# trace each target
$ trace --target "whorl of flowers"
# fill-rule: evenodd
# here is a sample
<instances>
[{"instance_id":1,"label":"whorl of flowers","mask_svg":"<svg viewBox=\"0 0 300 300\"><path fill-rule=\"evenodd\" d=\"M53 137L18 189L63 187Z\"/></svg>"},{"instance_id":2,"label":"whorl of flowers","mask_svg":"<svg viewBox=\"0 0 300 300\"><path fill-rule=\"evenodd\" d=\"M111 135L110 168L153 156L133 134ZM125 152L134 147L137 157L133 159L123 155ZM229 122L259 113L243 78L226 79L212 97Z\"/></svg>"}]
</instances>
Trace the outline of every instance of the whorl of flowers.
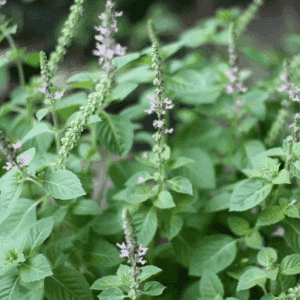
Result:
<instances>
[{"instance_id":1,"label":"whorl of flowers","mask_svg":"<svg viewBox=\"0 0 300 300\"><path fill-rule=\"evenodd\" d=\"M112 60L114 55L124 56L126 51L127 47L121 47L121 45L116 43L113 37L114 33L118 32L116 17L121 17L124 12L115 12L114 5L115 7L115 3L113 3L109 0L107 0L106 7L106 11L99 16L102 21L102 25L94 28L101 33L95 36L96 40L103 44L96 43L97 50L94 50L93 55L100 56L99 61L100 66L104 61L103 68L108 75L112 73L116 70L116 67L112 65Z\"/></svg>"},{"instance_id":2,"label":"whorl of flowers","mask_svg":"<svg viewBox=\"0 0 300 300\"><path fill-rule=\"evenodd\" d=\"M136 229L133 223L133 221L128 208L124 207L122 211L123 229L124 229L126 244L124 242L120 245L118 242L117 245L121 250L121 254L120 257L127 257L128 261L131 265L131 274L130 293L129 293L132 300L138 299L142 295L141 286L141 282L139 276L141 273L141 268L136 263L140 263L144 265L147 262L142 258L146 253L148 249L147 247L139 246L137 242Z\"/></svg>"},{"instance_id":3,"label":"whorl of flowers","mask_svg":"<svg viewBox=\"0 0 300 300\"><path fill-rule=\"evenodd\" d=\"M52 78L57 72L58 64L62 59L66 53L66 49L71 43L73 35L74 36L76 28L79 24L79 20L83 13L83 4L84 0L75 0L75 4L70 7L71 12L68 17L67 21L64 23L62 31L60 36L58 39L58 44L54 52L50 54L49 63L49 69Z\"/></svg>"},{"instance_id":4,"label":"whorl of flowers","mask_svg":"<svg viewBox=\"0 0 300 300\"><path fill-rule=\"evenodd\" d=\"M70 153L70 152L78 143L81 134L92 115L96 113L111 92L113 87L113 73L114 68L111 67L112 59L111 45L115 44L111 37L111 32L113 27L115 32L117 31L115 19L111 14L114 13L113 8L114 4L112 4L110 0L107 0L106 9L108 10L103 14L101 14L100 19L103 19L102 23L103 27L99 26L99 30L105 31L109 38L103 39L104 45L100 46L100 44L97 44L98 51L96 55L102 55L106 63L106 73L101 77L95 87L95 92L90 93L86 104L80 107L80 110L75 120L72 121L66 133L64 138L61 139L62 145L59 151L58 159L55 166L59 169L66 169L65 160ZM120 51L120 46L116 46L114 49L120 55L125 53ZM98 40L101 40L100 36L98 36ZM121 16L119 12L117 16ZM103 56L106 52L107 56Z\"/></svg>"},{"instance_id":5,"label":"whorl of flowers","mask_svg":"<svg viewBox=\"0 0 300 300\"><path fill-rule=\"evenodd\" d=\"M22 145L20 141L14 144L12 144L10 140L4 137L4 133L0 130L0 152L7 158L8 162L6 162L6 166L2 167L8 171L15 165L15 169L19 169L23 167L19 164L28 165L29 161L31 157L29 153L18 158L17 157L16 149L18 149L22 147Z\"/></svg>"},{"instance_id":6,"label":"whorl of flowers","mask_svg":"<svg viewBox=\"0 0 300 300\"><path fill-rule=\"evenodd\" d=\"M229 63L231 67L231 70L225 74L229 77L231 84L226 85L226 89L228 94L232 94L238 92L246 92L247 88L242 85L244 84L240 82L241 72L239 72L238 63L237 51L236 42L237 38L235 33L236 23L237 22L231 22L229 29L229 49L228 47L229 55Z\"/></svg>"},{"instance_id":7,"label":"whorl of flowers","mask_svg":"<svg viewBox=\"0 0 300 300\"><path fill-rule=\"evenodd\" d=\"M276 296L275 300L299 300L300 298L300 285L297 285L297 286L293 288L289 288L288 290L288 294L282 293L277 297Z\"/></svg>"},{"instance_id":8,"label":"whorl of flowers","mask_svg":"<svg viewBox=\"0 0 300 300\"><path fill-rule=\"evenodd\" d=\"M284 83L281 87L276 90L279 92L283 92L287 94L291 100L291 101L300 102L300 100L297 94L300 92L300 88L299 87L295 87L295 84L290 80L291 76L291 70L289 62L287 59L286 60L285 58L283 68L284 66L285 74L281 76L280 75L281 80L285 82Z\"/></svg>"},{"instance_id":9,"label":"whorl of flowers","mask_svg":"<svg viewBox=\"0 0 300 300\"><path fill-rule=\"evenodd\" d=\"M154 140L158 143L153 147L153 152L161 153L163 150L162 139L163 141L163 134L172 133L174 128L166 129L165 126L165 120L160 117L165 114L166 114L166 110L174 108L174 104L172 102L169 98L162 99L162 95L165 91L164 87L163 72L160 52L158 42L155 36L152 20L148 22L149 35L153 38L152 51L152 63L151 67L155 70L155 76L153 84L159 87L155 91L155 95L148 95L147 98L151 100L151 105L150 109L144 111L150 114L155 111L158 116L158 120L154 120L153 127L158 128L158 132L153 135Z\"/></svg>"}]
</instances>

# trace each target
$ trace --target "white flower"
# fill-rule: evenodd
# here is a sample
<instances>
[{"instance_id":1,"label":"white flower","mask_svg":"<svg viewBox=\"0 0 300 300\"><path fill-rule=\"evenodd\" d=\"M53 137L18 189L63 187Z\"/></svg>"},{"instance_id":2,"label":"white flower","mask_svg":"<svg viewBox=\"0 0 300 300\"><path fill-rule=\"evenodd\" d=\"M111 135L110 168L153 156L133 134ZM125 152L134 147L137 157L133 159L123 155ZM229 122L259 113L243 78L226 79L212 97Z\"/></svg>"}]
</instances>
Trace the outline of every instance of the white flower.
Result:
<instances>
[{"instance_id":1,"label":"white flower","mask_svg":"<svg viewBox=\"0 0 300 300\"><path fill-rule=\"evenodd\" d=\"M287 89L287 85L283 85L278 89L277 90L278 92L282 92Z\"/></svg>"},{"instance_id":2,"label":"white flower","mask_svg":"<svg viewBox=\"0 0 300 300\"><path fill-rule=\"evenodd\" d=\"M18 148L22 147L22 144L19 140L17 143L13 144L14 149L18 149Z\"/></svg>"},{"instance_id":3,"label":"white flower","mask_svg":"<svg viewBox=\"0 0 300 300\"><path fill-rule=\"evenodd\" d=\"M145 181L146 180L142 177L139 177L138 179L139 183L141 183Z\"/></svg>"},{"instance_id":4,"label":"white flower","mask_svg":"<svg viewBox=\"0 0 300 300\"><path fill-rule=\"evenodd\" d=\"M58 92L58 90L55 94L54 98L57 99L58 99L62 98L63 94L62 92Z\"/></svg>"},{"instance_id":5,"label":"white flower","mask_svg":"<svg viewBox=\"0 0 300 300\"><path fill-rule=\"evenodd\" d=\"M160 120L155 120L153 124L154 127L159 127L159 128L163 126L164 122L164 120L158 121Z\"/></svg>"},{"instance_id":6,"label":"white flower","mask_svg":"<svg viewBox=\"0 0 300 300\"><path fill-rule=\"evenodd\" d=\"M96 34L95 39L101 42L103 41L104 37L101 35L97 35Z\"/></svg>"},{"instance_id":7,"label":"white flower","mask_svg":"<svg viewBox=\"0 0 300 300\"><path fill-rule=\"evenodd\" d=\"M30 161L31 156L28 152L26 155L21 155L20 159L19 157L19 162L25 165L28 165L29 163L29 159Z\"/></svg>"},{"instance_id":8,"label":"white flower","mask_svg":"<svg viewBox=\"0 0 300 300\"><path fill-rule=\"evenodd\" d=\"M42 93L45 93L46 91L46 87L43 87L38 90Z\"/></svg>"},{"instance_id":9,"label":"white flower","mask_svg":"<svg viewBox=\"0 0 300 300\"><path fill-rule=\"evenodd\" d=\"M148 155L147 152L144 152L142 156L144 159L147 159Z\"/></svg>"},{"instance_id":10,"label":"white flower","mask_svg":"<svg viewBox=\"0 0 300 300\"><path fill-rule=\"evenodd\" d=\"M234 91L233 87L230 85L226 85L227 92L228 94L232 94Z\"/></svg>"},{"instance_id":11,"label":"white flower","mask_svg":"<svg viewBox=\"0 0 300 300\"><path fill-rule=\"evenodd\" d=\"M6 4L6 0L2 0L4 1L0 1L0 5L2 6Z\"/></svg>"},{"instance_id":12,"label":"white flower","mask_svg":"<svg viewBox=\"0 0 300 300\"><path fill-rule=\"evenodd\" d=\"M144 261L142 257L141 257L138 262L139 262L143 265L147 262L145 259Z\"/></svg>"},{"instance_id":13,"label":"white flower","mask_svg":"<svg viewBox=\"0 0 300 300\"><path fill-rule=\"evenodd\" d=\"M121 17L123 14L122 10L121 12L116 12L115 15L117 17Z\"/></svg>"},{"instance_id":14,"label":"white flower","mask_svg":"<svg viewBox=\"0 0 300 300\"><path fill-rule=\"evenodd\" d=\"M147 247L143 247L141 244L139 247L139 251L138 255L140 256L144 256L146 253L148 249Z\"/></svg>"},{"instance_id":15,"label":"white flower","mask_svg":"<svg viewBox=\"0 0 300 300\"><path fill-rule=\"evenodd\" d=\"M6 169L8 171L12 168L13 164L10 162L6 162L6 165L8 166L4 166L3 169Z\"/></svg>"}]
</instances>

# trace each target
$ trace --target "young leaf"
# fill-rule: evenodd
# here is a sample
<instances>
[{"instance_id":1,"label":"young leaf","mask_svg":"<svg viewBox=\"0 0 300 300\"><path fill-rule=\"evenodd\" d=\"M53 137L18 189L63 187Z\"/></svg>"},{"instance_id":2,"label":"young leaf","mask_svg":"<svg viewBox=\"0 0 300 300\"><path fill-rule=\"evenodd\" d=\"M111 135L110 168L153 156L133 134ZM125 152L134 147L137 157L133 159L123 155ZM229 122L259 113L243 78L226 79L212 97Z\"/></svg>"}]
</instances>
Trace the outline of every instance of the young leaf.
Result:
<instances>
[{"instance_id":1,"label":"young leaf","mask_svg":"<svg viewBox=\"0 0 300 300\"><path fill-rule=\"evenodd\" d=\"M233 216L229 216L228 219L228 224L231 230L232 231L236 234L240 236L244 236L248 234L250 230L250 225L248 221L240 217Z\"/></svg>"},{"instance_id":2,"label":"young leaf","mask_svg":"<svg viewBox=\"0 0 300 300\"><path fill-rule=\"evenodd\" d=\"M161 284L158 282L154 281L150 281L145 284L143 288L143 293L147 295L154 296L161 295L166 287Z\"/></svg>"},{"instance_id":3,"label":"young leaf","mask_svg":"<svg viewBox=\"0 0 300 300\"><path fill-rule=\"evenodd\" d=\"M141 281L142 282L154 275L162 271L164 271L163 270L155 266L149 265L145 266L142 266L141 268L142 272L139 277L139 278Z\"/></svg>"},{"instance_id":4,"label":"young leaf","mask_svg":"<svg viewBox=\"0 0 300 300\"><path fill-rule=\"evenodd\" d=\"M161 191L163 192L160 192L157 199L153 201L153 204L157 207L162 208L160 209L175 207L176 205L173 200L173 198L170 192L166 191Z\"/></svg>"},{"instance_id":5,"label":"young leaf","mask_svg":"<svg viewBox=\"0 0 300 300\"><path fill-rule=\"evenodd\" d=\"M20 277L22 281L27 282L35 281L43 279L48 276L53 275L50 265L47 259L44 255L40 254L36 256L27 260L27 261L22 263L20 269Z\"/></svg>"},{"instance_id":6,"label":"young leaf","mask_svg":"<svg viewBox=\"0 0 300 300\"><path fill-rule=\"evenodd\" d=\"M116 275L107 275L95 281L90 288L90 289L101 290L117 287L122 285L122 283Z\"/></svg>"},{"instance_id":7,"label":"young leaf","mask_svg":"<svg viewBox=\"0 0 300 300\"><path fill-rule=\"evenodd\" d=\"M186 165L189 165L194 163L196 162L192 159L185 157L179 157L174 159L173 159L169 161L168 166L168 168L172 169L176 169Z\"/></svg>"},{"instance_id":8,"label":"young leaf","mask_svg":"<svg viewBox=\"0 0 300 300\"><path fill-rule=\"evenodd\" d=\"M110 288L105 290L100 294L98 295L99 299L104 300L121 300L127 297L123 293L119 288Z\"/></svg>"},{"instance_id":9,"label":"young leaf","mask_svg":"<svg viewBox=\"0 0 300 300\"><path fill-rule=\"evenodd\" d=\"M243 273L239 280L237 288L237 291L248 289L256 285L265 285L267 279L266 275L264 271L257 267L252 267L252 268Z\"/></svg>"},{"instance_id":10,"label":"young leaf","mask_svg":"<svg viewBox=\"0 0 300 300\"><path fill-rule=\"evenodd\" d=\"M54 197L62 200L73 199L87 194L82 187L81 183L77 176L68 170L58 170L52 173L47 172L45 176L43 185L44 189L48 192Z\"/></svg>"},{"instance_id":11,"label":"young leaf","mask_svg":"<svg viewBox=\"0 0 300 300\"><path fill-rule=\"evenodd\" d=\"M84 276L74 269L69 267L64 266L62 267L58 267L52 270L53 271L53 275L46 277L44 282L45 292L46 297L50 300L80 299L83 300L93 300L92 294L89 285Z\"/></svg>"},{"instance_id":12,"label":"young leaf","mask_svg":"<svg viewBox=\"0 0 300 300\"><path fill-rule=\"evenodd\" d=\"M169 180L167 180L167 183L170 188L175 191L179 193L183 193L191 195L193 195L193 190L191 182L186 178L182 176L178 176L173 178L172 178Z\"/></svg>"},{"instance_id":13,"label":"young leaf","mask_svg":"<svg viewBox=\"0 0 300 300\"><path fill-rule=\"evenodd\" d=\"M259 226L264 226L274 224L284 219L284 212L281 206L270 206L272 207L268 207L262 211L260 213L258 217L256 225Z\"/></svg>"}]
</instances>

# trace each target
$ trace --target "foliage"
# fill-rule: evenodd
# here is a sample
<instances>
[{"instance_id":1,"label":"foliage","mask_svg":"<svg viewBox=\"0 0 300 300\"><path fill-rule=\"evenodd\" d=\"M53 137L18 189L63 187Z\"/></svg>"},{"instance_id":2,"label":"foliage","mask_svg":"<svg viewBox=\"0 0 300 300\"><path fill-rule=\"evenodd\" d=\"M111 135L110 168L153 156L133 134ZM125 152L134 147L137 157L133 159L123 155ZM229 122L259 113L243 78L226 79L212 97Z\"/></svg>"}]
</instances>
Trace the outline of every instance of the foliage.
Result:
<instances>
[{"instance_id":1,"label":"foliage","mask_svg":"<svg viewBox=\"0 0 300 300\"><path fill-rule=\"evenodd\" d=\"M101 25L94 27L98 31L95 55L99 56L99 69L74 75L66 80L67 88L63 89L56 86L53 79L72 39L83 10L83 0L76 0L64 25L55 51L48 57L43 51L25 56L26 49L17 48L12 37L18 30L0 14L0 40L7 39L11 48L0 61L0 71L15 63L19 71L20 87L11 92L10 101L0 106L0 150L1 154L0 191L0 300L38 300L147 299L232 300L299 300L300 249L299 194L300 166L300 127L298 75L299 55L275 63L251 48L243 51L247 58L257 60L262 66L275 72L272 77L246 87L251 70L240 70L238 59L238 41L264 1L256 0L243 12L236 8L218 11L215 16L182 33L177 42L161 46L156 24L151 18L147 23L147 33L152 47L130 53L114 40L114 35L118 30L116 17L122 17L122 12L116 12L114 3L107 0L105 10L99 17ZM114 183L105 195L103 186L98 199L92 199L94 188L91 178L94 174L90 164L104 159L107 169L105 175ZM112 103L123 101L142 84L150 84L137 103L115 115L104 110ZM25 83L23 64L31 65L40 64L41 76ZM140 119L153 113L157 116L152 125L158 130L152 136L141 128ZM134 161L128 161L127 156L136 142L148 143L151 150L134 153ZM213 54L205 55L200 48L209 42L218 46ZM189 53L180 60L172 57L184 47L189 48ZM172 111L181 125L171 128L170 115ZM103 195L107 198L108 208L101 211L99 201ZM224 45L229 48L227 57L220 55L219 48ZM121 161L113 162L111 155L121 156ZM103 149L110 153L105 159L101 154ZM180 104L190 106L181 109ZM83 169L82 161L88 162Z\"/></svg>"}]
</instances>

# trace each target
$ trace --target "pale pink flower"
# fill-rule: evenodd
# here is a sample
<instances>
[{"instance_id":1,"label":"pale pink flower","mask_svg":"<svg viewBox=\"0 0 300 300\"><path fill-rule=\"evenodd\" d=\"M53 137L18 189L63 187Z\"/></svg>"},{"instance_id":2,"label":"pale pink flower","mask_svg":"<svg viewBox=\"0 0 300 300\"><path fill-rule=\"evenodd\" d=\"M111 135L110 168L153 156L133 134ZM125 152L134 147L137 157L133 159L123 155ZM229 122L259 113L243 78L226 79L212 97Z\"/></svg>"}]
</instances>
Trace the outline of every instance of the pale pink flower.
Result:
<instances>
[{"instance_id":1,"label":"pale pink flower","mask_svg":"<svg viewBox=\"0 0 300 300\"><path fill-rule=\"evenodd\" d=\"M14 149L17 149L22 147L22 144L19 140L17 143L13 144Z\"/></svg>"}]
</instances>

